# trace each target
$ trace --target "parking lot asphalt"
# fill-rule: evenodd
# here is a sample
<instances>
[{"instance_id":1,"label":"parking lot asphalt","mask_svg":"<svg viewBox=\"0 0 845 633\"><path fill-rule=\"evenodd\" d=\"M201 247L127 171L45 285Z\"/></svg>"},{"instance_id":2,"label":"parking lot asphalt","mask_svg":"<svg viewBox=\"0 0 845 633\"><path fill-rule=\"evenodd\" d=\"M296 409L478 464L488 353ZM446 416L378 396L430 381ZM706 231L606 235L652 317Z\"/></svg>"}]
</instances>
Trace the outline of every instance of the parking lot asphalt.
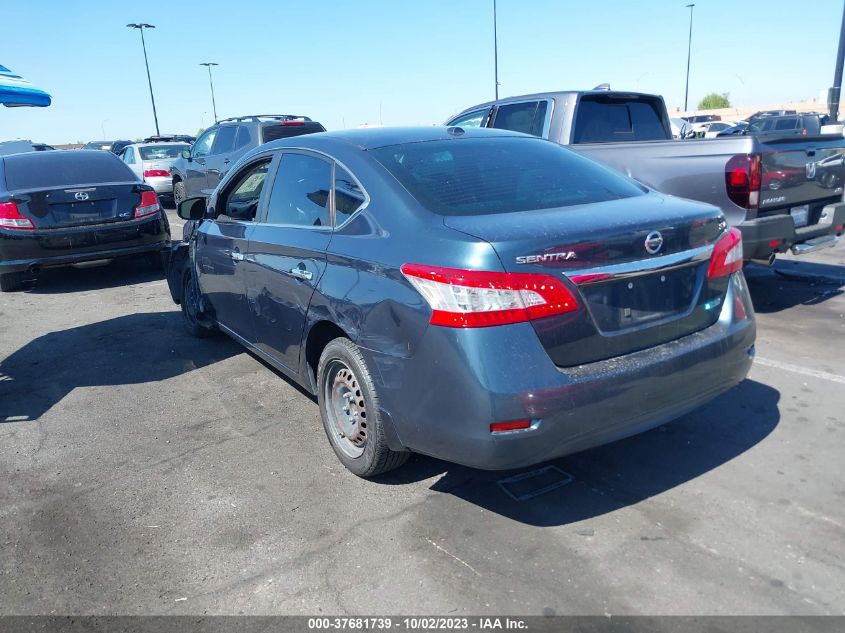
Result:
<instances>
[{"instance_id":1,"label":"parking lot asphalt","mask_svg":"<svg viewBox=\"0 0 845 633\"><path fill-rule=\"evenodd\" d=\"M842 479L845 433L845 247L799 258L781 258L774 269L750 266L746 272L758 317L758 358L748 380L700 410L651 432L552 462L574 481L521 502L508 496L496 482L515 473L482 472L415 455L403 470L366 482L347 472L334 456L322 429L316 402L223 335L202 341L187 337L161 274L132 261L104 267L46 271L28 291L0 296L0 613L8 614L835 614L845 613L845 483Z\"/></svg>"}]
</instances>

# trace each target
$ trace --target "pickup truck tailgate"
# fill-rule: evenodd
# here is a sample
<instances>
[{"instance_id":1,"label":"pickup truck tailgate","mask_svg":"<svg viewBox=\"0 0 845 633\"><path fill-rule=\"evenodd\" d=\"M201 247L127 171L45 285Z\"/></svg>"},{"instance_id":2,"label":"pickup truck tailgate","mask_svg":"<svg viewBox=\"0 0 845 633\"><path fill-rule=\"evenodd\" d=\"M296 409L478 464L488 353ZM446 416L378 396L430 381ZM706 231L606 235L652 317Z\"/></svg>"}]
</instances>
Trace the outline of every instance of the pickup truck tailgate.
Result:
<instances>
[{"instance_id":1,"label":"pickup truck tailgate","mask_svg":"<svg viewBox=\"0 0 845 633\"><path fill-rule=\"evenodd\" d=\"M841 201L845 176L845 139L821 139L817 144L801 138L799 147L795 147L796 138L790 140L765 142L761 156L761 175L759 205L760 215L767 215L771 210L778 209L782 210L807 205L810 212L809 223L813 223L813 208L824 202ZM804 223L802 219L796 219L796 225Z\"/></svg>"}]
</instances>

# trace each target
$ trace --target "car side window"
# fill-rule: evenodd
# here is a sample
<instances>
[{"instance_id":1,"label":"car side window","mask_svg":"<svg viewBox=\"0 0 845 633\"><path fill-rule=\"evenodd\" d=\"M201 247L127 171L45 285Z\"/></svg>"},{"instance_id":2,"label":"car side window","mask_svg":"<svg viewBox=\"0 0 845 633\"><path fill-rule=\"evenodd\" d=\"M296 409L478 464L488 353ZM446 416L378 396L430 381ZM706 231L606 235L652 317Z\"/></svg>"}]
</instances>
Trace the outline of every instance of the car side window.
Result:
<instances>
[{"instance_id":1,"label":"car side window","mask_svg":"<svg viewBox=\"0 0 845 633\"><path fill-rule=\"evenodd\" d=\"M294 225L314 227L331 226L329 207L332 173L331 165L322 159L303 154L285 153L281 158L278 170L268 204L267 223L272 224Z\"/></svg>"},{"instance_id":2,"label":"car side window","mask_svg":"<svg viewBox=\"0 0 845 633\"><path fill-rule=\"evenodd\" d=\"M217 133L218 129L216 128L206 132L201 136L199 138L194 145L192 151L192 157L196 158L205 156L210 154L211 148Z\"/></svg>"},{"instance_id":3,"label":"car side window","mask_svg":"<svg viewBox=\"0 0 845 633\"><path fill-rule=\"evenodd\" d=\"M365 201L365 196L357 182L346 169L336 163L335 168L334 190L335 202L335 225L342 225L348 218L360 208Z\"/></svg>"},{"instance_id":4,"label":"car side window","mask_svg":"<svg viewBox=\"0 0 845 633\"><path fill-rule=\"evenodd\" d=\"M485 108L483 109L474 111L457 117L448 123L449 126L457 126L471 128L481 127L485 121L489 112L489 108Z\"/></svg>"},{"instance_id":5,"label":"car side window","mask_svg":"<svg viewBox=\"0 0 845 633\"><path fill-rule=\"evenodd\" d=\"M237 135L235 141L234 150L238 150L248 146L251 144L251 135L249 126L245 125L239 126Z\"/></svg>"},{"instance_id":6,"label":"car side window","mask_svg":"<svg viewBox=\"0 0 845 633\"><path fill-rule=\"evenodd\" d=\"M218 130L211 152L214 155L227 153L231 152L234 146L235 137L239 126L233 125L222 125Z\"/></svg>"},{"instance_id":7,"label":"car side window","mask_svg":"<svg viewBox=\"0 0 845 633\"><path fill-rule=\"evenodd\" d=\"M136 163L135 159L134 150L133 148L126 148L123 155L123 159L126 164L131 165Z\"/></svg>"},{"instance_id":8,"label":"car side window","mask_svg":"<svg viewBox=\"0 0 845 633\"><path fill-rule=\"evenodd\" d=\"M537 136L542 136L548 104L543 100L502 105L496 110L495 117L492 127L525 133Z\"/></svg>"},{"instance_id":9,"label":"car side window","mask_svg":"<svg viewBox=\"0 0 845 633\"><path fill-rule=\"evenodd\" d=\"M251 221L255 219L271 159L267 158L258 163L248 166L234 179L232 184L221 197L217 205L217 217L226 216L232 219L244 221Z\"/></svg>"}]
</instances>

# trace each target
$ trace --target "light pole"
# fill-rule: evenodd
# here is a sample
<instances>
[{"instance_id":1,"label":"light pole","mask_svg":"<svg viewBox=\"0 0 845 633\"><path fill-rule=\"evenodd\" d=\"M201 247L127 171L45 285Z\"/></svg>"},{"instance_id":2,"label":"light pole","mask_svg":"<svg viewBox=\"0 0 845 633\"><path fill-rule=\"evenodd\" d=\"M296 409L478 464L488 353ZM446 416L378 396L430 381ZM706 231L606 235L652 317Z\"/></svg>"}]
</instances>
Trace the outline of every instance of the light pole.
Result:
<instances>
[{"instance_id":1,"label":"light pole","mask_svg":"<svg viewBox=\"0 0 845 633\"><path fill-rule=\"evenodd\" d=\"M127 27L140 30L142 44L149 87L151 100L155 122L156 134L160 136L160 134L155 103L151 81L146 49L143 29L155 28L154 25L143 23L131 23L126 25Z\"/></svg>"},{"instance_id":2,"label":"light pole","mask_svg":"<svg viewBox=\"0 0 845 633\"><path fill-rule=\"evenodd\" d=\"M691 51L692 21L693 23L693 9L696 4L689 4L685 7L690 9L690 22L689 29L688 52L688 58L686 80L684 111L688 112L688 100L689 78L690 69Z\"/></svg>"},{"instance_id":3,"label":"light pole","mask_svg":"<svg viewBox=\"0 0 845 633\"><path fill-rule=\"evenodd\" d=\"M213 85L211 69L212 66L218 66L219 64L212 62L205 62L199 64L202 66L206 66L208 70L209 79L211 91L213 110L214 119L215 123L217 122L216 105L215 101Z\"/></svg>"},{"instance_id":4,"label":"light pole","mask_svg":"<svg viewBox=\"0 0 845 633\"><path fill-rule=\"evenodd\" d=\"M493 0L494 35L494 70L495 92L495 100L498 101L499 94L498 67L497 38L497 11L496 0Z\"/></svg>"}]
</instances>

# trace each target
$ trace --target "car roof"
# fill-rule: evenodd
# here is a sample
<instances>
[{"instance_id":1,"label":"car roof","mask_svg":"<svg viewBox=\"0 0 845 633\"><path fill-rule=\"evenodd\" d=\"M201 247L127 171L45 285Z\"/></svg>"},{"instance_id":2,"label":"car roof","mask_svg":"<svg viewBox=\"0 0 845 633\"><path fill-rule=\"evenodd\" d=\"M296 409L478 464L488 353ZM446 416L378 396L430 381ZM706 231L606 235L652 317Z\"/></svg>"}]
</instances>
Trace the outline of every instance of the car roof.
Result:
<instances>
[{"instance_id":1,"label":"car roof","mask_svg":"<svg viewBox=\"0 0 845 633\"><path fill-rule=\"evenodd\" d=\"M512 131L487 128L461 128L464 133L457 136L449 132L451 128L444 126L427 126L425 127L393 127L371 128L325 132L298 136L276 140L260 146L256 149L263 150L288 147L298 147L318 149L324 149L334 144L352 145L363 151L393 145L442 140L454 140L462 138L495 138L506 137L537 138L532 136Z\"/></svg>"},{"instance_id":2,"label":"car roof","mask_svg":"<svg viewBox=\"0 0 845 633\"><path fill-rule=\"evenodd\" d=\"M611 94L616 96L623 95L630 95L640 97L656 98L656 95L634 91L618 90L601 90L564 90L512 96L482 103L463 109L449 117L449 119L471 111L496 105L536 99L562 99L573 98L578 96L599 95L606 95Z\"/></svg>"}]
</instances>

